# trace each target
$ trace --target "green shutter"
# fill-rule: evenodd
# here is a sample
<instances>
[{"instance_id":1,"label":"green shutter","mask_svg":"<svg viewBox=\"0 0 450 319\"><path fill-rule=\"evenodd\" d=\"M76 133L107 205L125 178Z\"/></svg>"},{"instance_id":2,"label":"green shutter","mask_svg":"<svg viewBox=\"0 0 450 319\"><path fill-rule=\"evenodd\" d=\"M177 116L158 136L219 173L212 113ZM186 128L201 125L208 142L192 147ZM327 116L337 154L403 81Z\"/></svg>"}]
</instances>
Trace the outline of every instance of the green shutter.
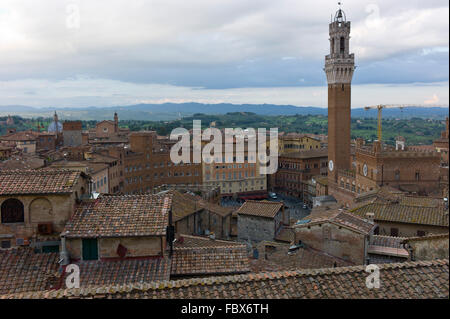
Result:
<instances>
[{"instance_id":1,"label":"green shutter","mask_svg":"<svg viewBox=\"0 0 450 319\"><path fill-rule=\"evenodd\" d=\"M98 246L97 239L84 239L82 240L83 260L98 260Z\"/></svg>"}]
</instances>

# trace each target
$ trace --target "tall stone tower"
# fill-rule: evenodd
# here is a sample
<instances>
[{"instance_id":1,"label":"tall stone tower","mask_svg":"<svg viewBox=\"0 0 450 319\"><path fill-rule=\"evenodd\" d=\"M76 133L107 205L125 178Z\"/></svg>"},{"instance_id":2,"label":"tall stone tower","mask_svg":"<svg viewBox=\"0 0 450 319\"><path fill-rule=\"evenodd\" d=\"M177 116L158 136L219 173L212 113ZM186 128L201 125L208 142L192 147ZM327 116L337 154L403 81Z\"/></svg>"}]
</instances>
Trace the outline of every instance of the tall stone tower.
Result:
<instances>
[{"instance_id":1,"label":"tall stone tower","mask_svg":"<svg viewBox=\"0 0 450 319\"><path fill-rule=\"evenodd\" d=\"M117 133L118 133L119 129L118 128L118 122L119 124L118 115L116 111L114 114L114 132Z\"/></svg>"},{"instance_id":2,"label":"tall stone tower","mask_svg":"<svg viewBox=\"0 0 450 319\"><path fill-rule=\"evenodd\" d=\"M350 22L346 20L345 14L340 8L336 13L333 20L329 25L330 54L325 57L325 69L328 85L328 140L329 180L337 183L337 173L338 169L349 169L351 165L350 160L350 143L351 105L351 83L354 70L354 54L349 54L350 26Z\"/></svg>"}]
</instances>

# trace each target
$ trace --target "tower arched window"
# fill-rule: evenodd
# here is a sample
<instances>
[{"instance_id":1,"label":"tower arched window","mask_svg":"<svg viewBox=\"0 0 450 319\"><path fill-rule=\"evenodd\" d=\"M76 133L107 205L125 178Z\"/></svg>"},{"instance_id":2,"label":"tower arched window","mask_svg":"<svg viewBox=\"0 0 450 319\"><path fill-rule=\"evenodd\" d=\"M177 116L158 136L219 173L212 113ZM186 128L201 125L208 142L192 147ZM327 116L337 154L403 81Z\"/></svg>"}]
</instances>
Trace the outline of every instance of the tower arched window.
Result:
<instances>
[{"instance_id":1,"label":"tower arched window","mask_svg":"<svg viewBox=\"0 0 450 319\"><path fill-rule=\"evenodd\" d=\"M345 37L340 37L340 53L343 54L345 53Z\"/></svg>"},{"instance_id":2,"label":"tower arched window","mask_svg":"<svg viewBox=\"0 0 450 319\"><path fill-rule=\"evenodd\" d=\"M24 206L23 204L20 200L12 198L3 202L0 209L1 209L1 222L4 223L23 223L24 221Z\"/></svg>"},{"instance_id":3,"label":"tower arched window","mask_svg":"<svg viewBox=\"0 0 450 319\"><path fill-rule=\"evenodd\" d=\"M331 53L334 54L335 52L335 38L332 38L331 43Z\"/></svg>"}]
</instances>

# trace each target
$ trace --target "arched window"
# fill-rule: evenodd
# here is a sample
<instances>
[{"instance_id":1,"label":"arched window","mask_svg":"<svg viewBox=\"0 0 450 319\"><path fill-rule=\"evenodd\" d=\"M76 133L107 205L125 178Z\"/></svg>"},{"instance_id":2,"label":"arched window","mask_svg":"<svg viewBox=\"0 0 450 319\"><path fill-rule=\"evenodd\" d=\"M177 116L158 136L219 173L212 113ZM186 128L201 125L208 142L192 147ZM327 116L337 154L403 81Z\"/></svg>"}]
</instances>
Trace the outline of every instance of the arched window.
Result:
<instances>
[{"instance_id":1,"label":"arched window","mask_svg":"<svg viewBox=\"0 0 450 319\"><path fill-rule=\"evenodd\" d=\"M2 203L1 208L1 222L4 223L20 223L24 222L24 206L22 202L17 199L12 198L7 200Z\"/></svg>"},{"instance_id":2,"label":"arched window","mask_svg":"<svg viewBox=\"0 0 450 319\"><path fill-rule=\"evenodd\" d=\"M340 53L343 54L345 53L345 39L344 37L340 37Z\"/></svg>"}]
</instances>

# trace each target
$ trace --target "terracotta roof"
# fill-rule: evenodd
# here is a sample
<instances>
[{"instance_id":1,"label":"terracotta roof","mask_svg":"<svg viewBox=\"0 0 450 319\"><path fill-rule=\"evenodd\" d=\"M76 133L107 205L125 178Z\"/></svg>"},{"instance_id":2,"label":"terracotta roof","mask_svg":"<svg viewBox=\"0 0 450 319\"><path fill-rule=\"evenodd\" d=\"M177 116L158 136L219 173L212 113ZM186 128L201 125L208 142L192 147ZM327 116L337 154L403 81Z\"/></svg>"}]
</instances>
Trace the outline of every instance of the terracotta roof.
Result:
<instances>
[{"instance_id":1,"label":"terracotta roof","mask_svg":"<svg viewBox=\"0 0 450 319\"><path fill-rule=\"evenodd\" d=\"M170 260L166 258L142 258L138 259L131 259L104 261L81 261L76 264L80 267L80 287L83 288L97 286L111 286L129 284L137 284L169 280L170 276Z\"/></svg>"},{"instance_id":2,"label":"terracotta roof","mask_svg":"<svg viewBox=\"0 0 450 319\"><path fill-rule=\"evenodd\" d=\"M59 258L59 253L48 253L36 254L31 248L16 248L18 249L0 250L0 294L8 294L29 291L35 291L48 290L57 287L59 280L58 270L59 266L57 262Z\"/></svg>"},{"instance_id":3,"label":"terracotta roof","mask_svg":"<svg viewBox=\"0 0 450 319\"><path fill-rule=\"evenodd\" d=\"M289 247L292 245L284 243L263 241L257 244L258 253L259 253L258 259L251 259L250 262L252 272L294 271L300 269L314 269L334 267L350 266L354 264L341 258L336 257L311 247L302 248L289 252Z\"/></svg>"},{"instance_id":4,"label":"terracotta roof","mask_svg":"<svg viewBox=\"0 0 450 319\"><path fill-rule=\"evenodd\" d=\"M239 247L243 245L243 244L235 241L227 240L210 239L209 237L194 236L190 235L180 234L174 244L174 248L190 248L213 247L233 247L237 246Z\"/></svg>"},{"instance_id":5,"label":"terracotta roof","mask_svg":"<svg viewBox=\"0 0 450 319\"><path fill-rule=\"evenodd\" d=\"M353 214L363 217L365 217L368 212L374 213L374 217L375 221L383 221L404 223L439 226L448 226L448 213L446 214L442 207L423 207L409 206L397 204L387 204L371 203L351 210Z\"/></svg>"},{"instance_id":6,"label":"terracotta roof","mask_svg":"<svg viewBox=\"0 0 450 319\"><path fill-rule=\"evenodd\" d=\"M412 206L423 207L438 207L442 206L443 200L443 199L429 197L423 196L401 196L399 200L399 204L402 205Z\"/></svg>"},{"instance_id":7,"label":"terracotta roof","mask_svg":"<svg viewBox=\"0 0 450 319\"><path fill-rule=\"evenodd\" d=\"M403 248L402 242L407 238L405 237L399 237L380 235L373 235L371 238L369 245L388 247L395 248Z\"/></svg>"},{"instance_id":8,"label":"terracotta roof","mask_svg":"<svg viewBox=\"0 0 450 319\"><path fill-rule=\"evenodd\" d=\"M101 195L94 201L84 202L76 211L66 225L64 232L66 237L79 238L118 237L141 236L158 236L165 235L168 222L168 213L172 202L172 198L171 194L159 195Z\"/></svg>"},{"instance_id":9,"label":"terracotta roof","mask_svg":"<svg viewBox=\"0 0 450 319\"><path fill-rule=\"evenodd\" d=\"M171 275L195 275L218 274L232 274L249 272L249 262L245 244L238 244L221 241L218 241L213 244L206 238L204 246L197 246L191 247L184 245L176 245L172 258L171 271ZM197 239L197 245L201 239Z\"/></svg>"},{"instance_id":10,"label":"terracotta roof","mask_svg":"<svg viewBox=\"0 0 450 319\"><path fill-rule=\"evenodd\" d=\"M37 137L39 134L38 132L30 131L19 131L21 132L16 132L4 135L5 136L0 136L0 140L9 141L35 141Z\"/></svg>"},{"instance_id":11,"label":"terracotta roof","mask_svg":"<svg viewBox=\"0 0 450 319\"><path fill-rule=\"evenodd\" d=\"M14 154L10 159L2 161L0 161L0 170L33 170L37 169L42 168L45 166L45 160L41 158L37 157L22 156L18 155L14 156Z\"/></svg>"},{"instance_id":12,"label":"terracotta roof","mask_svg":"<svg viewBox=\"0 0 450 319\"><path fill-rule=\"evenodd\" d=\"M390 186L383 186L377 189L359 194L355 197L354 201L360 205L363 203L376 202L386 202L398 200L399 196L405 196L405 193L397 189Z\"/></svg>"},{"instance_id":13,"label":"terracotta roof","mask_svg":"<svg viewBox=\"0 0 450 319\"><path fill-rule=\"evenodd\" d=\"M10 170L0 171L0 195L40 194L67 193L71 193L81 176L86 176L84 173L75 171L54 169L56 170Z\"/></svg>"},{"instance_id":14,"label":"terracotta roof","mask_svg":"<svg viewBox=\"0 0 450 319\"><path fill-rule=\"evenodd\" d=\"M367 234L371 231L374 226L374 224L365 219L343 211L337 210L321 210L307 216L302 219L302 221L309 221L301 224L295 224L290 227L298 228L310 226L310 225L328 222L351 229L358 232L362 233Z\"/></svg>"},{"instance_id":15,"label":"terracotta roof","mask_svg":"<svg viewBox=\"0 0 450 319\"><path fill-rule=\"evenodd\" d=\"M192 199L192 197L188 196L179 192L175 190L167 190L169 191L164 191L157 194L171 194L172 198L172 218L173 222L176 222L202 209L198 203L198 201Z\"/></svg>"},{"instance_id":16,"label":"terracotta roof","mask_svg":"<svg viewBox=\"0 0 450 319\"><path fill-rule=\"evenodd\" d=\"M279 202L263 201L259 201L247 200L237 211L237 215L250 215L254 216L270 218L274 218L276 215L284 205L283 203Z\"/></svg>"},{"instance_id":17,"label":"terracotta roof","mask_svg":"<svg viewBox=\"0 0 450 319\"><path fill-rule=\"evenodd\" d=\"M424 236L419 236L413 237L403 238L403 242L417 241L421 241L437 239L449 238L449 233L445 233L441 234L431 234Z\"/></svg>"},{"instance_id":18,"label":"terracotta roof","mask_svg":"<svg viewBox=\"0 0 450 319\"><path fill-rule=\"evenodd\" d=\"M230 215L234 210L234 208L230 207L224 207L217 204L212 203L202 199L199 202L200 207L204 208L204 209L209 211L215 214L219 215L223 217Z\"/></svg>"},{"instance_id":19,"label":"terracotta roof","mask_svg":"<svg viewBox=\"0 0 450 319\"><path fill-rule=\"evenodd\" d=\"M449 259L439 260L385 264L377 265L380 269L380 288L367 289L366 282L368 274L365 266L359 266L263 273L189 279L134 285L97 287L89 289L69 289L65 290L9 295L0 297L5 299L20 298L120 298L162 298L176 298L180 299L205 298L218 299L284 298L321 299L328 298L335 299L339 298L348 299L374 298L391 299L449 299Z\"/></svg>"},{"instance_id":20,"label":"terracotta roof","mask_svg":"<svg viewBox=\"0 0 450 319\"><path fill-rule=\"evenodd\" d=\"M368 249L368 253L371 254L370 263L382 263L388 260L385 258L375 256L373 255L386 256L392 256L399 258L408 258L409 254L407 250L403 247L403 240L406 238L400 237L387 236L379 235L373 235L370 239Z\"/></svg>"}]
</instances>

